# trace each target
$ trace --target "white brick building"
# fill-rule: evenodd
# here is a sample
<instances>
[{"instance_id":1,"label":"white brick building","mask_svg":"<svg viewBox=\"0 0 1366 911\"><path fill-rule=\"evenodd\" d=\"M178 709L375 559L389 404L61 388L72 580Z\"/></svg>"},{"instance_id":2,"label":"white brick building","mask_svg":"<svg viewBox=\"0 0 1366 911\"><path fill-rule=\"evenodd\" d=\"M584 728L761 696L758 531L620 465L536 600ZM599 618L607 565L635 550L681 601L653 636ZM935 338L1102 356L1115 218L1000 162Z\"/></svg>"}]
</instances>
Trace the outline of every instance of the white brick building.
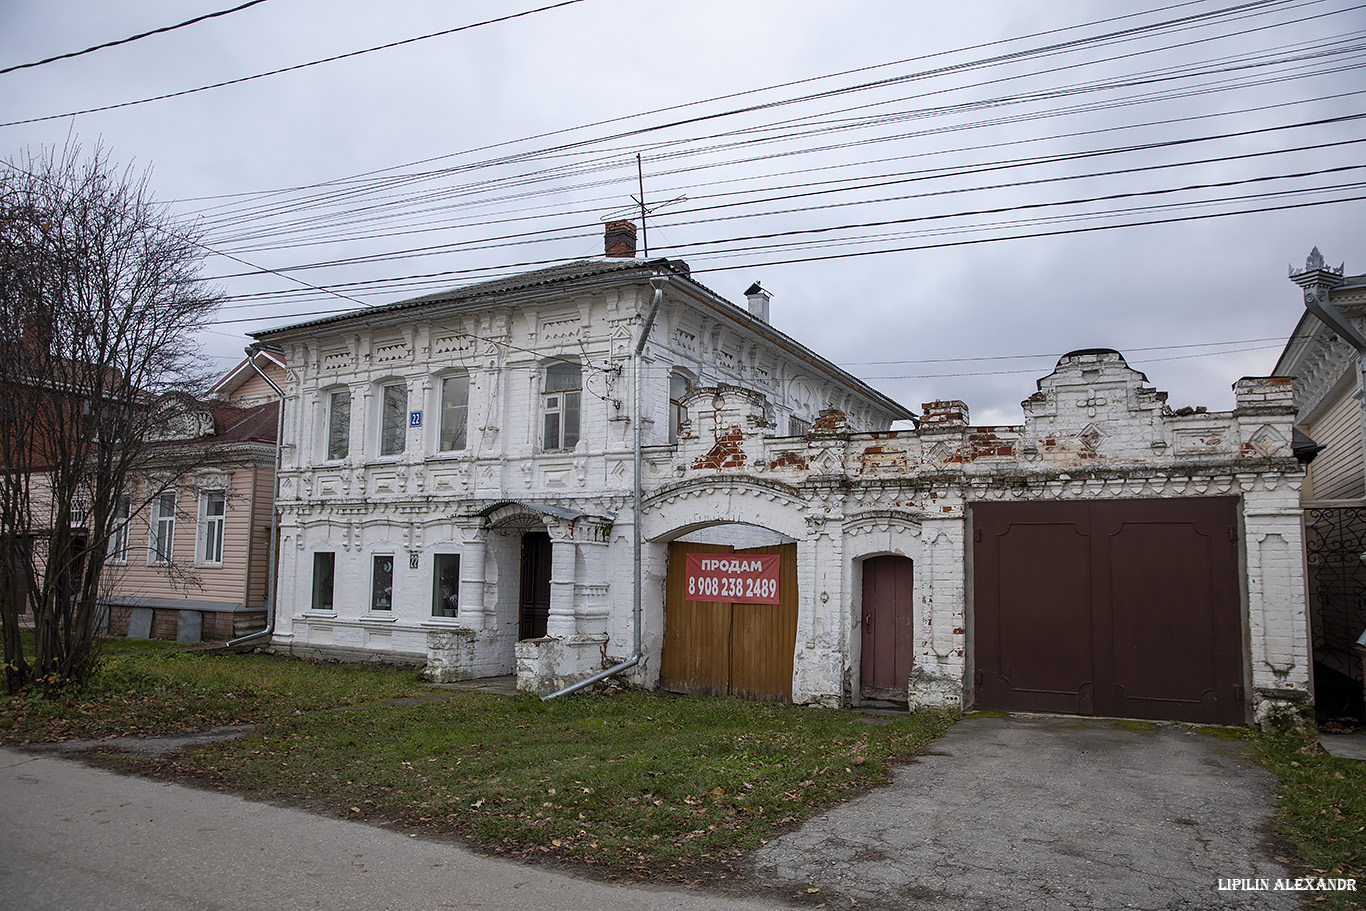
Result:
<instances>
[{"instance_id":1,"label":"white brick building","mask_svg":"<svg viewBox=\"0 0 1366 911\"><path fill-rule=\"evenodd\" d=\"M731 383L763 394L765 426L783 433L804 433L822 408L838 407L862 430L883 430L911 413L766 324L767 293L752 287L748 313L690 279L683 263L626 259L578 263L258 335L290 358L281 492L282 556L275 642L298 653L429 662L436 676L519 674L528 688L581 678L631 642L633 431L632 352L653 292L648 279L658 271L671 276L643 355L643 436L657 462L686 416L680 401L693 388Z\"/></svg>"},{"instance_id":2,"label":"white brick building","mask_svg":"<svg viewBox=\"0 0 1366 911\"><path fill-rule=\"evenodd\" d=\"M288 358L278 644L297 653L423 662L437 679L517 673L521 688L544 693L633 657L633 394L629 359L652 300L651 273L670 273L644 352L640 659L624 675L639 685L843 705L892 696L916 705L947 704L1244 723L1296 710L1310 695L1298 496L1303 470L1291 451L1292 398L1288 380L1240 379L1235 412L1178 414L1114 351L1073 352L1025 403L1022 425L971 428L961 401L928 404L917 430L889 431L906 410L690 279L683 264L627 260L577 264L261 334ZM764 566L780 594L769 601L700 602L687 556L721 551ZM749 304L761 313L769 300L756 285Z\"/></svg>"}]
</instances>

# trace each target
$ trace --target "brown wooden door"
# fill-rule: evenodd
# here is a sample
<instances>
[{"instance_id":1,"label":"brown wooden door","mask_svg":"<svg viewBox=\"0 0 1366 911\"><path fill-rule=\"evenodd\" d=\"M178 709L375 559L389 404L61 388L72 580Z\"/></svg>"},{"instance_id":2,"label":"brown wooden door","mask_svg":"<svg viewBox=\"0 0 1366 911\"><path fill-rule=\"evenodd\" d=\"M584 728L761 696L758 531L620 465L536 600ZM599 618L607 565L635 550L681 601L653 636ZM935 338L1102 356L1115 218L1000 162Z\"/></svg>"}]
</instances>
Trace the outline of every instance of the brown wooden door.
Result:
<instances>
[{"instance_id":1,"label":"brown wooden door","mask_svg":"<svg viewBox=\"0 0 1366 911\"><path fill-rule=\"evenodd\" d=\"M914 651L913 614L913 562L904 556L884 555L865 560L863 564L860 681L862 694L874 698L906 699Z\"/></svg>"},{"instance_id":2,"label":"brown wooden door","mask_svg":"<svg viewBox=\"0 0 1366 911\"><path fill-rule=\"evenodd\" d=\"M796 544L736 550L727 546L674 542L669 545L669 562L666 583L665 630L661 667L660 688L673 692L741 696L753 699L791 701L797 614ZM733 553L780 554L779 601L778 605L717 602L686 601L684 565L688 553Z\"/></svg>"},{"instance_id":3,"label":"brown wooden door","mask_svg":"<svg viewBox=\"0 0 1366 911\"><path fill-rule=\"evenodd\" d=\"M521 572L519 596L519 639L543 638L546 634L550 600L551 566L552 545L547 532L525 532L522 537Z\"/></svg>"},{"instance_id":4,"label":"brown wooden door","mask_svg":"<svg viewBox=\"0 0 1366 911\"><path fill-rule=\"evenodd\" d=\"M731 553L729 546L674 542L669 545L669 559L666 580L666 610L664 643L661 658L661 688L673 692L709 695L725 695L729 693L730 673L730 645L732 605L727 602L696 602L686 600L684 566L687 553Z\"/></svg>"},{"instance_id":5,"label":"brown wooden door","mask_svg":"<svg viewBox=\"0 0 1366 911\"><path fill-rule=\"evenodd\" d=\"M1242 638L1236 538L1236 498L1197 498L1182 500L1141 500L974 504L974 619L975 701L979 707L1234 724L1246 722L1242 685Z\"/></svg>"},{"instance_id":6,"label":"brown wooden door","mask_svg":"<svg viewBox=\"0 0 1366 911\"><path fill-rule=\"evenodd\" d=\"M758 700L791 701L797 619L796 543L736 550L736 554L776 554L781 556L778 604L737 603L732 605L730 690L732 695Z\"/></svg>"}]
</instances>

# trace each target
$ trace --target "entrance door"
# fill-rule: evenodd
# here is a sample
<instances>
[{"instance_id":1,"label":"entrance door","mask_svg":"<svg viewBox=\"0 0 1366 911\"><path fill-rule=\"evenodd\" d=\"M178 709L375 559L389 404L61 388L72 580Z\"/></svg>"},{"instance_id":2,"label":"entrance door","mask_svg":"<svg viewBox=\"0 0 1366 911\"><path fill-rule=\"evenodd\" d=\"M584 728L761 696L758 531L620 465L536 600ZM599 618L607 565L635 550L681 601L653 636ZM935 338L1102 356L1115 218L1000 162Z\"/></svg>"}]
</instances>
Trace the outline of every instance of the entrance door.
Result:
<instances>
[{"instance_id":1,"label":"entrance door","mask_svg":"<svg viewBox=\"0 0 1366 911\"><path fill-rule=\"evenodd\" d=\"M546 634L551 590L551 542L547 532L525 532L522 537L521 574L519 604L519 639L543 638Z\"/></svg>"},{"instance_id":2,"label":"entrance door","mask_svg":"<svg viewBox=\"0 0 1366 911\"><path fill-rule=\"evenodd\" d=\"M791 701L797 614L796 544L733 550L730 546L671 542L666 587L665 632L661 664L660 688L674 692L697 694L734 695L761 700ZM685 562L688 553L778 554L780 558L778 605L687 601Z\"/></svg>"},{"instance_id":3,"label":"entrance door","mask_svg":"<svg viewBox=\"0 0 1366 911\"><path fill-rule=\"evenodd\" d=\"M1187 499L973 504L975 701L979 707L1229 724L1245 724L1236 498L1193 498Z\"/></svg>"},{"instance_id":4,"label":"entrance door","mask_svg":"<svg viewBox=\"0 0 1366 911\"><path fill-rule=\"evenodd\" d=\"M869 558L863 564L860 682L863 695L870 698L903 700L907 698L908 680L912 665L914 645L913 622L913 563L909 558L895 554Z\"/></svg>"}]
</instances>

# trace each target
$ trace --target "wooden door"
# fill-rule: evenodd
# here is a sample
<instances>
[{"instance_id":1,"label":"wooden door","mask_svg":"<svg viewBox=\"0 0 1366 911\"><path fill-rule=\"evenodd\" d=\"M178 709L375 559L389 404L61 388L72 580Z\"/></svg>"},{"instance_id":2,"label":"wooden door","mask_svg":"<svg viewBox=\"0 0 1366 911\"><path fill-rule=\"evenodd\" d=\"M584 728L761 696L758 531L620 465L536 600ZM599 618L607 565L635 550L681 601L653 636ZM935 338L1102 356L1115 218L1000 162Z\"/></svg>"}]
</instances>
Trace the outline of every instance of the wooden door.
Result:
<instances>
[{"instance_id":1,"label":"wooden door","mask_svg":"<svg viewBox=\"0 0 1366 911\"><path fill-rule=\"evenodd\" d=\"M791 701L797 619L796 543L736 550L736 554L775 554L780 555L779 604L736 603L732 606L730 691L732 695L767 701Z\"/></svg>"},{"instance_id":2,"label":"wooden door","mask_svg":"<svg viewBox=\"0 0 1366 911\"><path fill-rule=\"evenodd\" d=\"M665 633L661 664L660 688L670 691L697 694L735 695L762 700L791 701L797 617L796 544L738 550L726 546L674 542L669 545L669 562L666 584ZM686 555L690 553L777 554L781 557L778 605L686 601Z\"/></svg>"},{"instance_id":3,"label":"wooden door","mask_svg":"<svg viewBox=\"0 0 1366 911\"><path fill-rule=\"evenodd\" d=\"M871 698L902 700L906 698L914 651L913 608L913 563L908 557L895 555L883 555L865 560L863 564L860 681L862 693Z\"/></svg>"},{"instance_id":4,"label":"wooden door","mask_svg":"<svg viewBox=\"0 0 1366 911\"><path fill-rule=\"evenodd\" d=\"M672 542L669 546L669 559L666 580L666 613L664 643L661 658L661 688L669 691L694 694L725 695L729 693L730 675L730 644L732 605L727 602L698 602L686 600L684 565L687 553L731 553L730 546Z\"/></svg>"},{"instance_id":5,"label":"wooden door","mask_svg":"<svg viewBox=\"0 0 1366 911\"><path fill-rule=\"evenodd\" d=\"M551 590L551 553L552 545L547 532L525 532L522 537L521 572L519 599L519 639L543 638L546 634Z\"/></svg>"}]
</instances>

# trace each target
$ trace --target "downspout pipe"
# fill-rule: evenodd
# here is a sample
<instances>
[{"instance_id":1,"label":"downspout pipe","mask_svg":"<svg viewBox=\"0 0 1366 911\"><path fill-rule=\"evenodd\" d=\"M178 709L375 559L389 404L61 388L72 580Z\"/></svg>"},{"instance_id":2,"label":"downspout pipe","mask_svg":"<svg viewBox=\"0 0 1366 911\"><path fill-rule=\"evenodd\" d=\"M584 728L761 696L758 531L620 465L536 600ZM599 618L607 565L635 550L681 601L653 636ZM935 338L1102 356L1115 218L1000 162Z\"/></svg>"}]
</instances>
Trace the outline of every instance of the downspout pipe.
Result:
<instances>
[{"instance_id":1,"label":"downspout pipe","mask_svg":"<svg viewBox=\"0 0 1366 911\"><path fill-rule=\"evenodd\" d=\"M248 362L255 371L272 388L279 398L274 465L274 489L271 507L272 512L268 564L267 590L265 599L266 625L263 630L231 640L226 645L230 647L271 635L275 626L275 598L278 562L279 518L278 501L279 497L282 448L284 425L284 405L285 393L254 361L262 346L254 344L245 349Z\"/></svg>"},{"instance_id":2,"label":"downspout pipe","mask_svg":"<svg viewBox=\"0 0 1366 911\"><path fill-rule=\"evenodd\" d=\"M635 402L633 457L633 590L632 595L633 647L632 656L621 663L541 698L545 701L580 690L638 665L642 657L642 541L641 522L642 510L643 422L644 402L642 378L643 352L662 301L664 289L669 282L668 275L655 275L650 278L653 294L651 303L641 327L632 360L632 380Z\"/></svg>"}]
</instances>

